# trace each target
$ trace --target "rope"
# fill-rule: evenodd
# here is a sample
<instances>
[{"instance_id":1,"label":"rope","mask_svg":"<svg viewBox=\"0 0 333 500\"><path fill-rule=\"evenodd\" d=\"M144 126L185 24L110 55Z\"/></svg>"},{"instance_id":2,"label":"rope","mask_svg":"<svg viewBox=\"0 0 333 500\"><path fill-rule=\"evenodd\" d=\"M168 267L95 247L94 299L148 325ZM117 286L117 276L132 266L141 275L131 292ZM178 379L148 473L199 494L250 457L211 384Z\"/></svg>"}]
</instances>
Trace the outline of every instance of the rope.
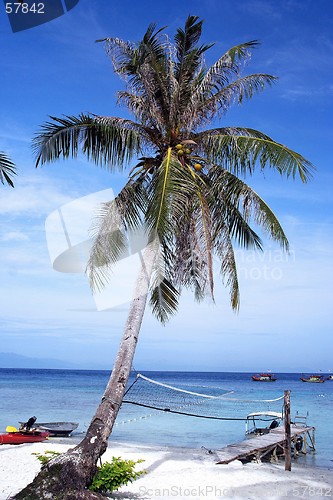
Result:
<instances>
[{"instance_id":1,"label":"rope","mask_svg":"<svg viewBox=\"0 0 333 500\"><path fill-rule=\"evenodd\" d=\"M155 416L152 414L149 414L145 415L137 417L130 419L125 420L118 422L116 420L115 425L116 426L123 425L129 423L136 422L140 420L146 419Z\"/></svg>"},{"instance_id":2,"label":"rope","mask_svg":"<svg viewBox=\"0 0 333 500\"><path fill-rule=\"evenodd\" d=\"M139 374L138 374L133 382L126 391L125 390L124 397L126 396L126 395L134 385L137 381L139 377Z\"/></svg>"},{"instance_id":3,"label":"rope","mask_svg":"<svg viewBox=\"0 0 333 500\"><path fill-rule=\"evenodd\" d=\"M224 398L222 397L218 399L223 399L227 401L231 401L248 403L257 402L265 402L269 403L270 402L274 402L285 399L284 398L284 396L279 397L274 399L252 399L254 400L249 399L245 399L229 398Z\"/></svg>"}]
</instances>

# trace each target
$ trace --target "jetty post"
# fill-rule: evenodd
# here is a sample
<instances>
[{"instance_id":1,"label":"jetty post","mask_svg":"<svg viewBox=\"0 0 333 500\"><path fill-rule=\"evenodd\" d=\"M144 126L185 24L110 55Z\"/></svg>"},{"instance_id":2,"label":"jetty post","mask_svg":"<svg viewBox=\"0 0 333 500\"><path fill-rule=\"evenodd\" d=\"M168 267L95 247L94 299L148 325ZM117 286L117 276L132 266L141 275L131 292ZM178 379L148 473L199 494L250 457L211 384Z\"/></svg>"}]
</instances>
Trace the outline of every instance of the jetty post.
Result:
<instances>
[{"instance_id":1,"label":"jetty post","mask_svg":"<svg viewBox=\"0 0 333 500\"><path fill-rule=\"evenodd\" d=\"M291 434L290 411L290 390L284 390L284 411L285 433L284 450L285 458L285 471L291 471Z\"/></svg>"}]
</instances>

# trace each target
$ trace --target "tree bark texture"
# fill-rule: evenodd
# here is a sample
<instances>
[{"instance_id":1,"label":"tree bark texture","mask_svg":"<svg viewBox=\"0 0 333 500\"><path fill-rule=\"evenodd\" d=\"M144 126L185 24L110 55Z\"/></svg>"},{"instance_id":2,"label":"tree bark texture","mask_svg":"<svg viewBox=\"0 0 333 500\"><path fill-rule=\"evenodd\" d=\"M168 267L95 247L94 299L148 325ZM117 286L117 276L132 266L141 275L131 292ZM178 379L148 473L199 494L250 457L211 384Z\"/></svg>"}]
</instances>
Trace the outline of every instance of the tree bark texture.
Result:
<instances>
[{"instance_id":1,"label":"tree bark texture","mask_svg":"<svg viewBox=\"0 0 333 500\"><path fill-rule=\"evenodd\" d=\"M145 248L142 262L142 266L136 282L134 297L131 303L126 323L112 372L103 396L84 438L76 447L57 457L51 459L30 484L12 498L30 500L77 500L105 498L100 495L87 490L97 470L97 462L106 449L111 432L121 405L131 369L140 330L146 306L150 280L156 255L156 246L152 243Z\"/></svg>"}]
</instances>

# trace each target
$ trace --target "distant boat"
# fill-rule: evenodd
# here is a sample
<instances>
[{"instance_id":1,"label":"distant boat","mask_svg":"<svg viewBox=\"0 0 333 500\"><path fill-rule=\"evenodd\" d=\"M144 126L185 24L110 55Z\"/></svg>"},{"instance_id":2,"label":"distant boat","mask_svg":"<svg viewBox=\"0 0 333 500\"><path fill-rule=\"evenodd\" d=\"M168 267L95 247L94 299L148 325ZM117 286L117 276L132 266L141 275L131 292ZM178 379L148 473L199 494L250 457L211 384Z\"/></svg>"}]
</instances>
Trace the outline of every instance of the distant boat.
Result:
<instances>
[{"instance_id":1,"label":"distant boat","mask_svg":"<svg viewBox=\"0 0 333 500\"><path fill-rule=\"evenodd\" d=\"M333 375L332 374L328 376L327 379L328 380L333 380Z\"/></svg>"},{"instance_id":2,"label":"distant boat","mask_svg":"<svg viewBox=\"0 0 333 500\"><path fill-rule=\"evenodd\" d=\"M38 431L44 431L48 432L50 436L63 437L67 437L77 428L79 424L75 422L37 422L37 420L34 424L34 429ZM24 423L20 422L21 425L24 425Z\"/></svg>"},{"instance_id":3,"label":"distant boat","mask_svg":"<svg viewBox=\"0 0 333 500\"><path fill-rule=\"evenodd\" d=\"M0 434L0 444L19 444L39 442L46 440L50 434L48 432L44 432L38 431L32 430L34 431L20 431L8 432L4 434Z\"/></svg>"},{"instance_id":4,"label":"distant boat","mask_svg":"<svg viewBox=\"0 0 333 500\"><path fill-rule=\"evenodd\" d=\"M299 379L303 382L317 383L321 383L325 382L325 379L323 375L311 375L307 377L302 377Z\"/></svg>"},{"instance_id":5,"label":"distant boat","mask_svg":"<svg viewBox=\"0 0 333 500\"><path fill-rule=\"evenodd\" d=\"M262 374L253 375L252 378L253 381L268 382L273 382L277 380L277 379L274 374L270 373L260 373Z\"/></svg>"}]
</instances>

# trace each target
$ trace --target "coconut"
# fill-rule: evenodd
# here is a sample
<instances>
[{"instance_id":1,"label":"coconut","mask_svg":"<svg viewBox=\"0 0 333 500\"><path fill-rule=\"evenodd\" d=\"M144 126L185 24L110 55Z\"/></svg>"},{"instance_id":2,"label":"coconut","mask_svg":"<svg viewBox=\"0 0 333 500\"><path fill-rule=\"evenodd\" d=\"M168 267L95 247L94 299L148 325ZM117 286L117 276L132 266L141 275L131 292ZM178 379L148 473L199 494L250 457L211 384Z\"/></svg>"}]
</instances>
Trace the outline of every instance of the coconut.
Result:
<instances>
[{"instance_id":1,"label":"coconut","mask_svg":"<svg viewBox=\"0 0 333 500\"><path fill-rule=\"evenodd\" d=\"M184 147L183 146L182 144L178 144L174 147L178 150L180 150Z\"/></svg>"},{"instance_id":2,"label":"coconut","mask_svg":"<svg viewBox=\"0 0 333 500\"><path fill-rule=\"evenodd\" d=\"M194 169L197 171L199 171L203 168L201 164L197 163L194 164Z\"/></svg>"}]
</instances>

